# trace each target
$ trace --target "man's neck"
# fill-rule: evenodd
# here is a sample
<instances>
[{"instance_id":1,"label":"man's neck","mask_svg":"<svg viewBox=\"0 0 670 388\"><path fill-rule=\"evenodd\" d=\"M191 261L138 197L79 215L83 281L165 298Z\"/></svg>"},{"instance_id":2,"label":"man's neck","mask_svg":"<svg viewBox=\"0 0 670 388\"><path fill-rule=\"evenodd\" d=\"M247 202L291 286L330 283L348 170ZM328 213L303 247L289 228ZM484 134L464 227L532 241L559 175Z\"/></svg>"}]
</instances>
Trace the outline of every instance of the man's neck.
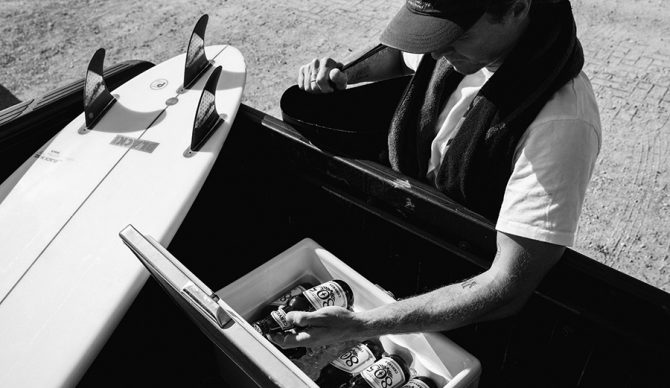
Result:
<instances>
[{"instance_id":1,"label":"man's neck","mask_svg":"<svg viewBox=\"0 0 670 388\"><path fill-rule=\"evenodd\" d=\"M518 43L522 38L528 27L529 23L529 18L527 17L514 31L510 40L510 44L506 45L495 59L485 66L488 71L494 72L501 66L505 59L512 50L516 47Z\"/></svg>"}]
</instances>

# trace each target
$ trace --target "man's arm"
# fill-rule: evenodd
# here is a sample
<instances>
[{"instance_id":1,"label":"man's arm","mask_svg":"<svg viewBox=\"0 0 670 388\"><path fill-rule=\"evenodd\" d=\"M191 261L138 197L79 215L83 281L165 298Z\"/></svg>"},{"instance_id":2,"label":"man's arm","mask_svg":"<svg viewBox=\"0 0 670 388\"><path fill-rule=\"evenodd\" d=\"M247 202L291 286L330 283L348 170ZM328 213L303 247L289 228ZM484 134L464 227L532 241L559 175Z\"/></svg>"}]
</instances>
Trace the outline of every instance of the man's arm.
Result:
<instances>
[{"instance_id":1,"label":"man's arm","mask_svg":"<svg viewBox=\"0 0 670 388\"><path fill-rule=\"evenodd\" d=\"M395 49L388 48L343 72L342 70L343 64L328 57L313 60L299 69L298 86L305 91L316 93L329 93L337 89L344 89L349 84L377 81L412 73L404 64L401 52Z\"/></svg>"},{"instance_id":2,"label":"man's arm","mask_svg":"<svg viewBox=\"0 0 670 388\"><path fill-rule=\"evenodd\" d=\"M520 310L549 269L558 261L564 251L564 247L497 232L497 253L490 269L466 281L442 287L430 292L367 311L355 313L341 308L331 307L312 312L289 312L287 319L300 327L295 334L281 334L271 338L280 345L286 347L322 345L348 340L361 340L387 334L451 330L469 324L509 316Z\"/></svg>"}]
</instances>

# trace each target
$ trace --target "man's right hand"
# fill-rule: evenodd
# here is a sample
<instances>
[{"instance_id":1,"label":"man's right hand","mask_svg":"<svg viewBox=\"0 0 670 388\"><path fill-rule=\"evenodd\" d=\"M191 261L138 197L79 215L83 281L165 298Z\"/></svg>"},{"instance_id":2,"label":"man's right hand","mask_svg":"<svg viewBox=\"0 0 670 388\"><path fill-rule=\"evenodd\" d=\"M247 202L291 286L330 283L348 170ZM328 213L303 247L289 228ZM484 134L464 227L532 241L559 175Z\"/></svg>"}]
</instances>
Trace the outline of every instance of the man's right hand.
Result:
<instances>
[{"instance_id":1,"label":"man's right hand","mask_svg":"<svg viewBox=\"0 0 670 388\"><path fill-rule=\"evenodd\" d=\"M294 328L291 330L270 335L269 339L282 348L305 347L321 346L350 341L358 341L376 336L370 335L366 337L363 329L364 323L360 314L341 307L333 306L328 306L312 312L291 311L286 314L286 321Z\"/></svg>"},{"instance_id":2,"label":"man's right hand","mask_svg":"<svg viewBox=\"0 0 670 388\"><path fill-rule=\"evenodd\" d=\"M303 90L312 93L329 93L338 90L342 90L346 88L348 79L346 74L342 70L343 64L328 57L320 59L314 59L308 64L302 66L299 71L298 82L298 86Z\"/></svg>"}]
</instances>

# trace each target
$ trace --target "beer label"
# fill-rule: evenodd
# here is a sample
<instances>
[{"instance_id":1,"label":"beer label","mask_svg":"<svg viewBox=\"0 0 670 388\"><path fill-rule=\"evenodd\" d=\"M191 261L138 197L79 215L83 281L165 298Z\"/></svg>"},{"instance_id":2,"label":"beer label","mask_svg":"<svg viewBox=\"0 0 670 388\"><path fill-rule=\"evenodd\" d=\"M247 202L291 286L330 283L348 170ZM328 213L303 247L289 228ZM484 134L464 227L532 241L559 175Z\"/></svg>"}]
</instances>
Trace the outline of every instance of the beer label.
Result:
<instances>
[{"instance_id":1,"label":"beer label","mask_svg":"<svg viewBox=\"0 0 670 388\"><path fill-rule=\"evenodd\" d=\"M375 361L375 357L371 350L365 344L358 344L347 351L341 354L334 360L330 364L339 369L350 374L354 375L371 366Z\"/></svg>"},{"instance_id":2,"label":"beer label","mask_svg":"<svg viewBox=\"0 0 670 388\"><path fill-rule=\"evenodd\" d=\"M286 314L282 308L281 307L276 310L271 312L270 314L272 317L282 330L287 330L291 328L292 326L288 323L286 318Z\"/></svg>"},{"instance_id":3,"label":"beer label","mask_svg":"<svg viewBox=\"0 0 670 388\"><path fill-rule=\"evenodd\" d=\"M361 374L362 378L373 388L396 388L401 386L406 381L406 377L402 369L395 360L389 357L384 357L368 368L362 371Z\"/></svg>"},{"instance_id":4,"label":"beer label","mask_svg":"<svg viewBox=\"0 0 670 388\"><path fill-rule=\"evenodd\" d=\"M303 286L299 285L298 285L287 292L274 301L269 304L271 306L275 306L277 307L285 305L288 301L292 297L300 294L306 290Z\"/></svg>"},{"instance_id":5,"label":"beer label","mask_svg":"<svg viewBox=\"0 0 670 388\"><path fill-rule=\"evenodd\" d=\"M329 306L337 306L347 308L348 306L348 302L343 289L336 281L329 281L309 289L303 292L303 294L316 310Z\"/></svg>"},{"instance_id":6,"label":"beer label","mask_svg":"<svg viewBox=\"0 0 670 388\"><path fill-rule=\"evenodd\" d=\"M427 384L420 380L416 379L412 379L406 384L401 388L430 388Z\"/></svg>"}]
</instances>

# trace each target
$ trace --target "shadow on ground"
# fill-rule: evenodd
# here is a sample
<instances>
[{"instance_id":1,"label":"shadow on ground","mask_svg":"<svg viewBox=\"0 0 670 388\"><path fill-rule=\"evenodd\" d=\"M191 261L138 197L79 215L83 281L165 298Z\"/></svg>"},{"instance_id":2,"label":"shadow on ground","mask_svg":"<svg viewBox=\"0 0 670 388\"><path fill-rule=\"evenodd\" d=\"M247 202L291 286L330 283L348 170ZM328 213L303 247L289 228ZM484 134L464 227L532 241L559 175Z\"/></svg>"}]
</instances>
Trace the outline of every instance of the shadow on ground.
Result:
<instances>
[{"instance_id":1,"label":"shadow on ground","mask_svg":"<svg viewBox=\"0 0 670 388\"><path fill-rule=\"evenodd\" d=\"M0 110L1 110L21 102L18 98L17 98L8 90L2 85L0 83Z\"/></svg>"}]
</instances>

